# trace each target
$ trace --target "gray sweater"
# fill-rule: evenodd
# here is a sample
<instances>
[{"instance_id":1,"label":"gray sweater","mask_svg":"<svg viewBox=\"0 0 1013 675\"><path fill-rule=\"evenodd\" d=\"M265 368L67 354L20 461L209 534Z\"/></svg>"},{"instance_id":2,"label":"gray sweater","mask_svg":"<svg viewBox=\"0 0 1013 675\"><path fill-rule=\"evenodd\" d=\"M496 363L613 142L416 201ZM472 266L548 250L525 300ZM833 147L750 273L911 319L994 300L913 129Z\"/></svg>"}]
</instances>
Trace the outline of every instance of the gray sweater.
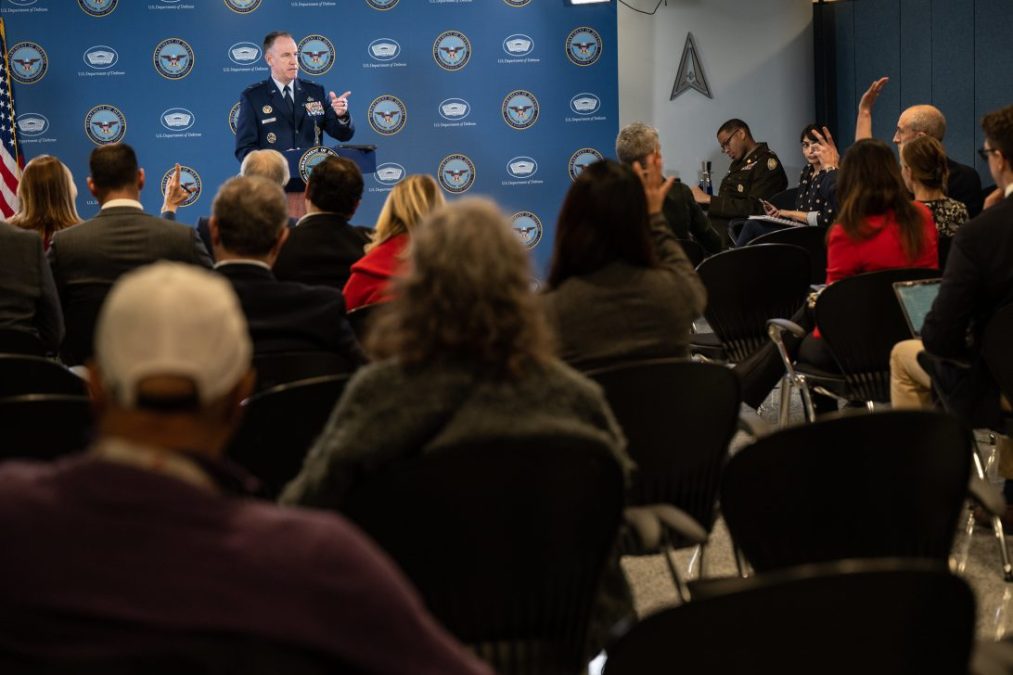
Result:
<instances>
[{"instance_id":1,"label":"gray sweater","mask_svg":"<svg viewBox=\"0 0 1013 675\"><path fill-rule=\"evenodd\" d=\"M590 370L623 360L687 356L690 330L693 321L702 314L706 304L706 290L691 263L665 223L663 216L657 215L651 218L651 233L661 266L657 268L636 267L617 260L590 274L569 278L542 297L547 316L556 333L560 358L578 370Z\"/></svg>"}]
</instances>

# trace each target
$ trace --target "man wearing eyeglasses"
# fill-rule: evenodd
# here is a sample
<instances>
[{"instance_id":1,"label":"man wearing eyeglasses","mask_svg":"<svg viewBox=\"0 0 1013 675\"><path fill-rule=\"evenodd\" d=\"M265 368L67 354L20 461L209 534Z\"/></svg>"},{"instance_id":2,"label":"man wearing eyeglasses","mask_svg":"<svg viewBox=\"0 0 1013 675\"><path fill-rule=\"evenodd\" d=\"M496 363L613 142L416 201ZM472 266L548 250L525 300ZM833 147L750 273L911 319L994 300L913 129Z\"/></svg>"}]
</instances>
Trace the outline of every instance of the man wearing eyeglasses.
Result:
<instances>
[{"instance_id":1,"label":"man wearing eyeglasses","mask_svg":"<svg viewBox=\"0 0 1013 675\"><path fill-rule=\"evenodd\" d=\"M765 213L761 200L767 199L787 188L787 176L776 154L768 148L766 143L755 141L747 124L739 119L731 119L718 128L717 139L721 149L732 161L729 171L721 184L717 195L712 196L695 186L691 187L696 203L707 207L711 225L727 243L728 239L727 227L730 220Z\"/></svg>"}]
</instances>

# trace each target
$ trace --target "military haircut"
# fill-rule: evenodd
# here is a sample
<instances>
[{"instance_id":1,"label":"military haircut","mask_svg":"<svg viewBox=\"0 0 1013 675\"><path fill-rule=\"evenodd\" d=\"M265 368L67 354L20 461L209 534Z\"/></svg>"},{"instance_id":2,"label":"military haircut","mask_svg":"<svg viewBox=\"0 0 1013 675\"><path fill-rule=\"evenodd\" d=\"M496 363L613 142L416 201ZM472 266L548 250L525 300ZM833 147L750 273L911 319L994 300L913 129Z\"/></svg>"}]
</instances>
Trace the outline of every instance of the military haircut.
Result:
<instances>
[{"instance_id":1,"label":"military haircut","mask_svg":"<svg viewBox=\"0 0 1013 675\"><path fill-rule=\"evenodd\" d=\"M721 125L715 134L720 134L724 132L729 132L733 133L740 129L744 130L748 138L753 138L751 131L747 123L740 119L736 118L732 118Z\"/></svg>"},{"instance_id":2,"label":"military haircut","mask_svg":"<svg viewBox=\"0 0 1013 675\"><path fill-rule=\"evenodd\" d=\"M359 168L352 160L342 157L328 157L319 163L312 169L307 184L306 195L310 202L318 209L339 214L347 218L353 215L362 196L364 187L363 179Z\"/></svg>"},{"instance_id":3,"label":"military haircut","mask_svg":"<svg viewBox=\"0 0 1013 675\"><path fill-rule=\"evenodd\" d=\"M90 176L95 189L98 193L103 194L109 191L136 184L139 168L137 157L132 147L124 143L116 143L98 147L93 150L89 159Z\"/></svg>"}]
</instances>

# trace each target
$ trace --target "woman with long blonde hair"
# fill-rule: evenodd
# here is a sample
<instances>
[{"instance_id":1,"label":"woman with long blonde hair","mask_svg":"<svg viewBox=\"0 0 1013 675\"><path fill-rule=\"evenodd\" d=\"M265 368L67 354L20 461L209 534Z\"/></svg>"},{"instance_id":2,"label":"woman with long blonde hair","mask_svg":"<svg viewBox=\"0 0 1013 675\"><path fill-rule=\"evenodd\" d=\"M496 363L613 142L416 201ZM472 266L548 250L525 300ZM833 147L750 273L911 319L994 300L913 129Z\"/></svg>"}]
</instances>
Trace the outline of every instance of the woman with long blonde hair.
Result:
<instances>
[{"instance_id":1,"label":"woman with long blonde hair","mask_svg":"<svg viewBox=\"0 0 1013 675\"><path fill-rule=\"evenodd\" d=\"M372 242L366 246L366 254L351 267L351 275L343 290L347 311L368 305L384 302L390 299L388 287L392 278L398 275L405 257L405 250L415 227L420 220L432 210L444 204L444 198L436 181L429 175L415 174L407 177L392 189L380 213Z\"/></svg>"},{"instance_id":2,"label":"woman with long blonde hair","mask_svg":"<svg viewBox=\"0 0 1013 675\"><path fill-rule=\"evenodd\" d=\"M21 229L37 231L42 238L44 249L48 250L53 236L56 232L81 222L75 204L77 190L70 170L56 156L41 155L28 162L24 169L17 191L17 196L20 204L18 212L8 221Z\"/></svg>"}]
</instances>

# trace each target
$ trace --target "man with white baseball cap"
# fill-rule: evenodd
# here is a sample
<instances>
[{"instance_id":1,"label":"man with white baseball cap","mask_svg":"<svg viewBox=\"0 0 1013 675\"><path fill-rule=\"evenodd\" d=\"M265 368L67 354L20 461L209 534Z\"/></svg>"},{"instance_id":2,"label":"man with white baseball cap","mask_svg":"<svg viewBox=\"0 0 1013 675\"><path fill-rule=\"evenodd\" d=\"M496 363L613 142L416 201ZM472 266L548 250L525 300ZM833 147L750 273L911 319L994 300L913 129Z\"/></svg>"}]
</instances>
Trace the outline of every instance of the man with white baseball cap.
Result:
<instances>
[{"instance_id":1,"label":"man with white baseball cap","mask_svg":"<svg viewBox=\"0 0 1013 675\"><path fill-rule=\"evenodd\" d=\"M162 262L125 274L110 292L100 314L90 381L99 433L86 453L51 463L9 462L0 465L0 529L5 543L0 581L0 653L36 662L84 663L90 659L186 654L195 639L245 638L247 647L267 645L318 657L337 672L390 673L490 673L437 625L400 572L372 543L336 514L282 507L237 496L247 483L222 460L224 448L239 419L240 403L252 388L251 346L241 308L228 282L216 274L185 264Z\"/></svg>"}]
</instances>

